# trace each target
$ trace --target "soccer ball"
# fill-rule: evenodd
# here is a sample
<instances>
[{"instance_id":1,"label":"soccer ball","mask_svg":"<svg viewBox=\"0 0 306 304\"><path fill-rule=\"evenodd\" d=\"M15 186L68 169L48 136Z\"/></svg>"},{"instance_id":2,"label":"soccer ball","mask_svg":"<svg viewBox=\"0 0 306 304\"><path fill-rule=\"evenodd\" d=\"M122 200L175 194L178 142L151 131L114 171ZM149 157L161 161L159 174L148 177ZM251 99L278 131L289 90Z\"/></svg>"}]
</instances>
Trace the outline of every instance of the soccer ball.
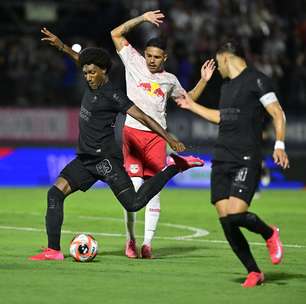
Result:
<instances>
[{"instance_id":1,"label":"soccer ball","mask_svg":"<svg viewBox=\"0 0 306 304\"><path fill-rule=\"evenodd\" d=\"M98 250L98 244L94 237L88 234L78 234L71 240L70 245L70 254L76 261L81 262L88 262L93 260L97 254Z\"/></svg>"}]
</instances>

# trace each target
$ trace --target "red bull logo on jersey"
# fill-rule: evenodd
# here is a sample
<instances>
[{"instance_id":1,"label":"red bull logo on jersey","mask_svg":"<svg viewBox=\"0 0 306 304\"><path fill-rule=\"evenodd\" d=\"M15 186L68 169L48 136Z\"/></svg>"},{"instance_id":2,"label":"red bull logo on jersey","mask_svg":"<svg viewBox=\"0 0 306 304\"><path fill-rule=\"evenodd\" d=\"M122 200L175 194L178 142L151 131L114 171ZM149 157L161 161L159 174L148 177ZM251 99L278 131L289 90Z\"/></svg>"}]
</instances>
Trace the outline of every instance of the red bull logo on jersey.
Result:
<instances>
[{"instance_id":1,"label":"red bull logo on jersey","mask_svg":"<svg viewBox=\"0 0 306 304\"><path fill-rule=\"evenodd\" d=\"M165 94L162 90L159 84L155 82L141 82L138 84L138 88L139 87L146 91L149 96L162 97L166 96L165 95Z\"/></svg>"}]
</instances>

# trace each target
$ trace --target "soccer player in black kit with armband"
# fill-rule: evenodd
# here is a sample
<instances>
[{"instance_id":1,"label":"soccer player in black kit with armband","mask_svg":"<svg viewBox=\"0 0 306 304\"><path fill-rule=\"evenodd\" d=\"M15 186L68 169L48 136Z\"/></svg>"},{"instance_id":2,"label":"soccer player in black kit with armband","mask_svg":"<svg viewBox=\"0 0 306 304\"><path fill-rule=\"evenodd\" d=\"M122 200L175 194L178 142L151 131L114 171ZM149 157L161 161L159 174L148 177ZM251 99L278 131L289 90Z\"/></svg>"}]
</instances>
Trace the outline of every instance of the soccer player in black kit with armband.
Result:
<instances>
[{"instance_id":1,"label":"soccer player in black kit with armband","mask_svg":"<svg viewBox=\"0 0 306 304\"><path fill-rule=\"evenodd\" d=\"M196 103L186 94L176 101L180 107L191 111L214 123L219 124L219 132L214 151L211 179L211 202L216 208L225 236L234 252L245 267L248 272L248 276L242 286L247 288L259 285L264 281L264 275L259 268L250 250L249 244L240 229L242 227L261 235L265 241L273 264L280 264L283 254L282 245L279 238L279 231L277 227L268 225L255 214L248 211L249 207L260 177L261 158L262 122L265 110L271 115L275 129L276 139L273 156L275 163L285 169L289 167L289 162L286 154L284 141L285 135L285 116L272 87L270 79L257 70L247 66L242 50L236 42L231 41L224 44L218 49L216 57L219 72L223 78L230 78L222 87L219 106L219 110L211 109Z\"/></svg>"},{"instance_id":2,"label":"soccer player in black kit with armband","mask_svg":"<svg viewBox=\"0 0 306 304\"><path fill-rule=\"evenodd\" d=\"M80 53L79 62L88 85L82 100L79 119L79 139L77 153L77 157L68 164L61 172L55 183L48 191L48 202L46 216L46 228L48 239L48 248L34 256L30 257L31 260L63 260L64 256L60 249L61 228L63 221L64 198L78 190L87 191L96 181L101 180L107 183L119 201L127 211L134 212L144 207L152 197L156 195L171 178L178 173L193 167L203 166L204 162L200 159L191 156L183 157L173 154L174 164L167 167L145 182L136 193L132 183L123 166L123 158L121 150L115 141L114 124L118 113L127 113L158 134L166 140L174 151L180 152L185 149L184 145L169 134L155 121L143 112L129 100L127 96L113 86L108 78L108 72L111 66L111 60L108 52L101 48L87 48Z\"/></svg>"}]
</instances>

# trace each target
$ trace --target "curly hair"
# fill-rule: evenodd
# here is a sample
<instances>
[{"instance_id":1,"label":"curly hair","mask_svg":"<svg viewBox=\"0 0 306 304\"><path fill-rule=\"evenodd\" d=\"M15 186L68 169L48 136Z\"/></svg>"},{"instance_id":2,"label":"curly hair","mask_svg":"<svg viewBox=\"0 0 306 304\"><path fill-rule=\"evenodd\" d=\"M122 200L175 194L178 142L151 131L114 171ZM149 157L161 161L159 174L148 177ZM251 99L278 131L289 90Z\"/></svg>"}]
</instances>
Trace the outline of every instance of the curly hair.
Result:
<instances>
[{"instance_id":1,"label":"curly hair","mask_svg":"<svg viewBox=\"0 0 306 304\"><path fill-rule=\"evenodd\" d=\"M79 61L81 68L85 65L88 64L93 64L101 68L102 69L106 69L107 73L110 69L112 65L110 54L104 49L102 48L90 47L83 50L82 50L79 57Z\"/></svg>"}]
</instances>

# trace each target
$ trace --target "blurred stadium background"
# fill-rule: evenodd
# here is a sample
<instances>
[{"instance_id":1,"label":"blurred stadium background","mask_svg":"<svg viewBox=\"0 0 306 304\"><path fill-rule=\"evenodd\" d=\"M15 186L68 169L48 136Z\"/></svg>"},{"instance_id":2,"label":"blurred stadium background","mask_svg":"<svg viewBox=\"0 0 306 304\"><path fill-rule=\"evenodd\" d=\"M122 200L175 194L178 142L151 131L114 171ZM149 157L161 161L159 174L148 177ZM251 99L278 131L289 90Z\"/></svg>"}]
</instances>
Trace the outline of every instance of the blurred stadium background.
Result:
<instances>
[{"instance_id":1,"label":"blurred stadium background","mask_svg":"<svg viewBox=\"0 0 306 304\"><path fill-rule=\"evenodd\" d=\"M200 67L205 60L212 57L219 42L227 37L238 37L242 42L250 62L274 80L280 101L287 115L287 148L291 161L291 168L285 173L274 167L270 157L274 142L272 128L267 121L265 152L272 176L270 187L283 188L303 188L306 182L305 160L306 130L306 1L300 0L283 1L261 0L201 0L178 1L168 0L90 1L76 0L40 1L2 0L0 6L0 186L46 186L52 183L60 170L73 156L78 133L78 109L84 85L81 74L70 59L41 41L40 30L44 25L69 45L80 43L82 47L103 46L113 54L113 68L110 76L124 90L124 70L112 44L110 36L111 29L128 19L149 10L161 9L167 15L163 26L158 29L149 24L143 24L129 34L128 38L135 47L141 49L148 38L161 34L168 38L169 56L167 70L177 75L185 89L192 88L200 76ZM189 152L201 154L209 161L217 129L199 118L175 107L174 103L168 102L168 128L189 146ZM194 171L173 180L169 186L184 187L209 187L209 166L203 171ZM199 102L217 108L221 78L216 72ZM122 117L118 123L120 132Z\"/></svg>"}]
</instances>

